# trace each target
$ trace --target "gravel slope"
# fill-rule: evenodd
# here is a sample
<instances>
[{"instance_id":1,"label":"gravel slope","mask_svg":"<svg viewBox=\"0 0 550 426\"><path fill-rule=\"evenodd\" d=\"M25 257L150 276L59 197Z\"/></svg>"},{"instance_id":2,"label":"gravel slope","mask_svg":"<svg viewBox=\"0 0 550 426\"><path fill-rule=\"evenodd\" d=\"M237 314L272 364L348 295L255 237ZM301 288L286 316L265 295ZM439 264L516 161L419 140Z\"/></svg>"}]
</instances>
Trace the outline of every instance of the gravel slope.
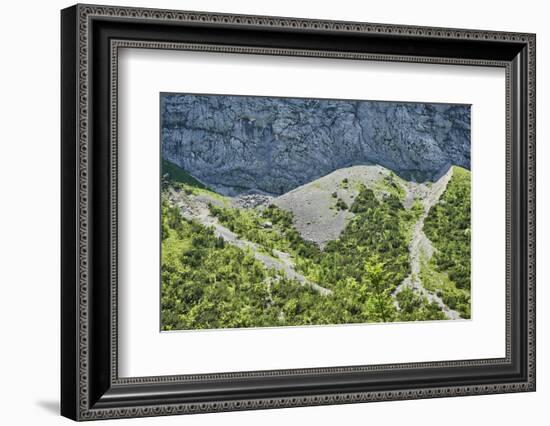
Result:
<instances>
[{"instance_id":1,"label":"gravel slope","mask_svg":"<svg viewBox=\"0 0 550 426\"><path fill-rule=\"evenodd\" d=\"M322 248L330 241L338 239L341 233L354 214L347 210L341 210L336 207L337 200L341 198L349 207L359 192L359 185L363 184L368 187L374 187L380 181L391 173L388 169L378 165L362 165L340 169L312 182L301 186L272 200L273 204L285 210L293 212L294 218L294 225L304 239L315 242ZM347 178L347 184L342 183Z\"/></svg>"}]
</instances>

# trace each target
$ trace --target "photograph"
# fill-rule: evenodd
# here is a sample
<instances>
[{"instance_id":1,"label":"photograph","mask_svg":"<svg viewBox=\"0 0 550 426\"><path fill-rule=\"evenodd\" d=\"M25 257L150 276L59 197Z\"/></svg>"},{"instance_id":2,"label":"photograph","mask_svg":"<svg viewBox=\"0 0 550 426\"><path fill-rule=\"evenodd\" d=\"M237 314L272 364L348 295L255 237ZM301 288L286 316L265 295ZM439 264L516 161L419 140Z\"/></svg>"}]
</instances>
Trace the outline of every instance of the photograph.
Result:
<instances>
[{"instance_id":1,"label":"photograph","mask_svg":"<svg viewBox=\"0 0 550 426\"><path fill-rule=\"evenodd\" d=\"M161 230L160 331L330 325L471 319L471 105L390 100L358 100L161 92L160 96L160 224Z\"/></svg>"},{"instance_id":2,"label":"photograph","mask_svg":"<svg viewBox=\"0 0 550 426\"><path fill-rule=\"evenodd\" d=\"M545 76L544 58L537 58L537 45L550 40L548 26L535 8L458 7L450 14L440 8L375 3L349 10L342 4L324 10L320 2L268 8L259 1L246 8L208 1L182 11L139 2L132 6L81 4L59 6L54 23L42 9L32 24L57 41L50 53L42 42L32 45L38 56L21 55L20 39L13 43L19 66L5 69L18 74L10 107L18 116L10 146L23 147L24 154L4 157L32 161L21 135L40 129L36 147L38 165L10 162L8 187L22 199L5 212L28 217L23 227L4 221L14 232L13 252L25 255L6 288L23 289L32 297L9 297L17 323L14 333L46 326L44 308L60 307L48 325L58 336L39 330L23 350L33 354L42 342L56 343L49 358L38 364L54 395L47 398L33 382L40 407L51 407L57 394L61 416L77 421L154 417L201 414L219 424L219 416L233 416L236 424L280 424L280 416L294 416L282 408L330 406L318 411L319 426L364 415L343 405L384 402L362 411L377 424L389 418L415 425L415 409L423 423L450 417L460 424L475 422L480 411L495 413L497 424L535 423L547 395L536 387L549 381L535 341L549 321L537 321L537 251L537 206L537 188L546 188L537 177L537 74ZM50 85L19 72L56 57ZM39 167L55 172L59 203L50 202ZM61 292L44 285L44 253L50 254ZM60 108L42 108L29 122L28 101L59 102ZM60 149L50 149L42 134L60 132ZM38 293L20 284L26 272L35 273ZM291 423L312 423L309 413L299 408ZM20 403L13 411L18 416L31 412ZM29 242L43 243L45 249L28 251ZM43 214L52 204L57 209L47 221ZM36 315L22 315L21 299L31 303L25 311ZM20 231L40 225L28 239ZM31 252L36 252L37 265L29 269ZM52 250L53 237L59 240L59 251ZM40 236L57 229L57 236Z\"/></svg>"}]
</instances>

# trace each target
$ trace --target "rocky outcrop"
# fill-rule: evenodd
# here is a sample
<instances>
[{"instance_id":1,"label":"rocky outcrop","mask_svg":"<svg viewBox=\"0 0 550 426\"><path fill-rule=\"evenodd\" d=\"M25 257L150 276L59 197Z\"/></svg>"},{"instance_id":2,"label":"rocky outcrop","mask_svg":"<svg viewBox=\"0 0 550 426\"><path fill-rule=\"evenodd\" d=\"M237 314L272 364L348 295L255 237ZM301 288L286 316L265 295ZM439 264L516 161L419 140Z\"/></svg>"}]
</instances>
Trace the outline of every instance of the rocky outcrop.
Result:
<instances>
[{"instance_id":1,"label":"rocky outcrop","mask_svg":"<svg viewBox=\"0 0 550 426\"><path fill-rule=\"evenodd\" d=\"M240 96L163 94L161 98L161 124L162 154L164 158L178 165L212 188L229 196L252 190L278 195L344 167L361 164L380 164L409 179L433 179L446 166L453 164L470 169L470 106L464 105L287 98L251 97Z\"/></svg>"}]
</instances>

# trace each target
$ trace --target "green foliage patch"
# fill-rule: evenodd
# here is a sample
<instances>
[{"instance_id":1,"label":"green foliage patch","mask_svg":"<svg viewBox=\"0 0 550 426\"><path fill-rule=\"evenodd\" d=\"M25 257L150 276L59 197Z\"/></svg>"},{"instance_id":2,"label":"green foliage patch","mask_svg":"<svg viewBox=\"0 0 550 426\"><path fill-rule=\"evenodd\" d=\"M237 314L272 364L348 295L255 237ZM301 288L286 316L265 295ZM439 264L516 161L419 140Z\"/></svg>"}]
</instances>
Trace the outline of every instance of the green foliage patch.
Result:
<instances>
[{"instance_id":1,"label":"green foliage patch","mask_svg":"<svg viewBox=\"0 0 550 426\"><path fill-rule=\"evenodd\" d=\"M445 314L440 309L438 305L434 303L430 303L427 299L415 292L410 287L406 287L398 293L396 297L400 307L400 320L405 321L434 320L442 320L446 319Z\"/></svg>"},{"instance_id":2,"label":"green foliage patch","mask_svg":"<svg viewBox=\"0 0 550 426\"><path fill-rule=\"evenodd\" d=\"M470 172L460 167L454 167L452 176L445 191L437 204L432 207L424 223L424 231L437 250L432 258L423 270L422 279L426 287L438 292L448 306L459 311L464 318L470 318L471 257L471 183Z\"/></svg>"},{"instance_id":3,"label":"green foliage patch","mask_svg":"<svg viewBox=\"0 0 550 426\"><path fill-rule=\"evenodd\" d=\"M162 162L162 171L161 176L168 175L168 179L175 183L185 184L191 187L203 189L208 189L207 187L184 170L175 164L167 160L163 159Z\"/></svg>"},{"instance_id":4,"label":"green foliage patch","mask_svg":"<svg viewBox=\"0 0 550 426\"><path fill-rule=\"evenodd\" d=\"M349 277L329 296L324 296L309 287L288 279L274 270L268 270L248 251L226 243L215 235L213 230L181 217L177 209L163 202L163 220L161 321L163 330L226 328L333 324L375 321L392 321L398 317L384 284L386 278L380 263L366 264L365 268L369 273L359 282Z\"/></svg>"}]
</instances>

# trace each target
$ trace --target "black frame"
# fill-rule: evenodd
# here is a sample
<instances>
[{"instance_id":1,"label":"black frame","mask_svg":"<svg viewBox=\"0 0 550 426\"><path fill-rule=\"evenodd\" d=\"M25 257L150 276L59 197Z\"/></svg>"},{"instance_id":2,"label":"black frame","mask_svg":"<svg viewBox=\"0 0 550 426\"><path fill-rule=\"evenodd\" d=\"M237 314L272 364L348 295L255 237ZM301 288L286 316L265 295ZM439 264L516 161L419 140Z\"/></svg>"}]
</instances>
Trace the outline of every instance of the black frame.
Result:
<instances>
[{"instance_id":1,"label":"black frame","mask_svg":"<svg viewBox=\"0 0 550 426\"><path fill-rule=\"evenodd\" d=\"M535 391L535 35L530 34L297 19L83 5L76 5L61 12L62 183L61 384L61 414L76 420L268 408L525 391ZM495 66L505 68L507 75L507 230L507 343L506 358L371 366L354 366L182 376L119 378L117 371L116 203L117 199L116 138L117 50L123 47L228 51L238 53L332 57L354 60L373 60Z\"/></svg>"}]
</instances>

